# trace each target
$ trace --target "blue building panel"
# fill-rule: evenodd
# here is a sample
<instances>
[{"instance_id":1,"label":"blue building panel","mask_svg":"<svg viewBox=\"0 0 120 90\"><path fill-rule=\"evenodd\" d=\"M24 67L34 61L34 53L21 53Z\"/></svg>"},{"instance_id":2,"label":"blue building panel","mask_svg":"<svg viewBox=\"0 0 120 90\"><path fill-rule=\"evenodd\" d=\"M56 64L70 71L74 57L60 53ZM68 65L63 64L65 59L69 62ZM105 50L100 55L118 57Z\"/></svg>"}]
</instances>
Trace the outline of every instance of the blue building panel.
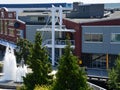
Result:
<instances>
[{"instance_id":1,"label":"blue building panel","mask_svg":"<svg viewBox=\"0 0 120 90\"><path fill-rule=\"evenodd\" d=\"M83 26L82 29L83 27L82 34L82 53L96 53L107 54L105 53L112 54L119 54L120 52L120 42L112 42L111 40L112 38L112 34L118 34L120 35L120 26ZM91 41L86 42L85 39L85 35L86 33L97 34L102 34L103 36L103 41L101 42L89 42ZM119 38L120 41L120 36Z\"/></svg>"}]
</instances>

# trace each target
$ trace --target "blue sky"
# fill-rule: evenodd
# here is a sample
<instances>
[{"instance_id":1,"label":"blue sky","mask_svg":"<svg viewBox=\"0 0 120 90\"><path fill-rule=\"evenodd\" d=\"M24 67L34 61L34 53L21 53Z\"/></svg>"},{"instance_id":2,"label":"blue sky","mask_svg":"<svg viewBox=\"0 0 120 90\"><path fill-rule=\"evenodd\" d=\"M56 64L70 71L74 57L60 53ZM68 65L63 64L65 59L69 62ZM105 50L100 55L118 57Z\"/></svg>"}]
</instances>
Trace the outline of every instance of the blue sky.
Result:
<instances>
[{"instance_id":1,"label":"blue sky","mask_svg":"<svg viewBox=\"0 0 120 90\"><path fill-rule=\"evenodd\" d=\"M65 2L70 3L74 2L79 1L86 3L120 3L120 0L0 0L0 4L9 4L13 3L11 4L18 3L16 4L23 3L56 3Z\"/></svg>"}]
</instances>

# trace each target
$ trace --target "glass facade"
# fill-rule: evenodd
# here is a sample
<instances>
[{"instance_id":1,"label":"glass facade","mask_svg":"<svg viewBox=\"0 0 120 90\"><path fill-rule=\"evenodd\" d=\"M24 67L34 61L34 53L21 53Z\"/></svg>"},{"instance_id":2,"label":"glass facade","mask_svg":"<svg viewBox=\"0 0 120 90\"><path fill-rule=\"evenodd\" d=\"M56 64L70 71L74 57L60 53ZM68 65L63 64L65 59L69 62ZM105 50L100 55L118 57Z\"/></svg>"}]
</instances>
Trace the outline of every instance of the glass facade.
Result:
<instances>
[{"instance_id":1,"label":"glass facade","mask_svg":"<svg viewBox=\"0 0 120 90\"><path fill-rule=\"evenodd\" d=\"M106 57L107 59L106 54L96 54L92 53L92 54L87 53L83 53L82 56L82 58L84 66L88 67L89 68L93 68L102 69L106 69L106 63L107 65L106 59ZM116 58L117 60L118 55L114 55L110 54L108 56L108 67L111 68L114 66L115 62Z\"/></svg>"},{"instance_id":2,"label":"glass facade","mask_svg":"<svg viewBox=\"0 0 120 90\"><path fill-rule=\"evenodd\" d=\"M87 42L102 42L103 40L103 34L101 33L85 33L84 38L86 43Z\"/></svg>"}]
</instances>

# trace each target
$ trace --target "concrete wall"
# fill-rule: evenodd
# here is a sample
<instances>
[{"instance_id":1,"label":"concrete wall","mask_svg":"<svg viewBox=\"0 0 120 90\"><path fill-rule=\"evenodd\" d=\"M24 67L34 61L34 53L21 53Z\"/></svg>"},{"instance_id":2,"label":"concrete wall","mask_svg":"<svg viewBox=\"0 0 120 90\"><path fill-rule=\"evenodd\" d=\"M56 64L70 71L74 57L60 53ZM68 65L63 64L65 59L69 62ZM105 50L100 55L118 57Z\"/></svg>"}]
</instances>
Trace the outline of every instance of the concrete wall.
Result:
<instances>
[{"instance_id":1,"label":"concrete wall","mask_svg":"<svg viewBox=\"0 0 120 90\"><path fill-rule=\"evenodd\" d=\"M34 42L35 38L35 36L37 29L39 29L43 27L42 25L26 25L26 39L27 39L32 42Z\"/></svg>"},{"instance_id":2,"label":"concrete wall","mask_svg":"<svg viewBox=\"0 0 120 90\"><path fill-rule=\"evenodd\" d=\"M44 25L26 25L26 39L27 39L32 42L34 42L35 38L35 36L37 29L40 29L46 26ZM44 41L52 38L52 34L51 36L52 33L48 31L43 31L45 32L41 31L42 40L44 43ZM55 32L55 37L58 38L59 36L58 37L59 33L57 32ZM49 26L49 25L48 24L48 26ZM50 26L51 26L51 25L50 24ZM51 28L51 30L52 30L52 29Z\"/></svg>"}]
</instances>

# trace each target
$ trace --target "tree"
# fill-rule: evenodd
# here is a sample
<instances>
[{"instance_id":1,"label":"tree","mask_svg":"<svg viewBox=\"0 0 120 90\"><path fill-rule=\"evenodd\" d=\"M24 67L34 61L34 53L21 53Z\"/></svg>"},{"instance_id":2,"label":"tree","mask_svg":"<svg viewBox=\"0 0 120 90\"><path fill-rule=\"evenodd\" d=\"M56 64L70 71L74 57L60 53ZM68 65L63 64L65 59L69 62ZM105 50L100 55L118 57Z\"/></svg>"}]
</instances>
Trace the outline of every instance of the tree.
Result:
<instances>
[{"instance_id":1,"label":"tree","mask_svg":"<svg viewBox=\"0 0 120 90\"><path fill-rule=\"evenodd\" d=\"M32 47L32 43L27 40L28 39L19 38L17 42L17 43L16 53L15 53L17 57L17 62L20 62L22 58L25 60L25 64L27 59L28 59L28 55L30 51L30 47ZM17 51L18 48L20 50Z\"/></svg>"},{"instance_id":2,"label":"tree","mask_svg":"<svg viewBox=\"0 0 120 90\"><path fill-rule=\"evenodd\" d=\"M116 90L120 90L120 55L119 55L115 63L115 65L108 73L109 80L108 81L108 85L110 89Z\"/></svg>"},{"instance_id":3,"label":"tree","mask_svg":"<svg viewBox=\"0 0 120 90\"><path fill-rule=\"evenodd\" d=\"M71 51L72 51L70 43L69 43L67 39L67 47L66 45L65 50L63 55L60 59L59 62L58 71L56 75L56 80L54 84L52 89L55 90L90 90L90 89L87 83L87 78L83 69L79 67L81 66L78 65L78 59L77 57L73 55Z\"/></svg>"},{"instance_id":4,"label":"tree","mask_svg":"<svg viewBox=\"0 0 120 90\"><path fill-rule=\"evenodd\" d=\"M48 76L48 73L52 72L51 71L51 65L48 59L48 57L47 53L45 49L46 48L42 46L42 41L40 32L37 32L35 38L35 42L32 48L31 49L29 57L29 64L28 62L29 68L33 69L32 70L32 73L28 73L26 76L25 78L24 76L24 83L27 89L28 90L34 90L36 84L37 85L46 85L50 83L50 76Z\"/></svg>"}]
</instances>

